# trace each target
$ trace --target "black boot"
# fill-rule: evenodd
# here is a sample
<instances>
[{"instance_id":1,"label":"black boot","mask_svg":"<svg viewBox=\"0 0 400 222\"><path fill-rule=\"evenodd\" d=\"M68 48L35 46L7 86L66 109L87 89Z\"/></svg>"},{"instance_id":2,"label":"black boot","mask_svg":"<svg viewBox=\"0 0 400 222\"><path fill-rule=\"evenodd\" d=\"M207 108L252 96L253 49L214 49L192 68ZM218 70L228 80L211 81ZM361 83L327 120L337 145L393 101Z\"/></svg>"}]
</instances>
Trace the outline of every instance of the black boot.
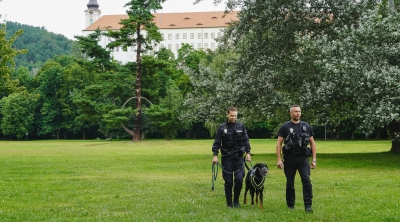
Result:
<instances>
[{"instance_id":1,"label":"black boot","mask_svg":"<svg viewBox=\"0 0 400 222\"><path fill-rule=\"evenodd\" d=\"M240 183L236 182L234 188L234 193L233 206L234 208L238 208L240 207L239 200L240 195L242 187L242 183Z\"/></svg>"}]
</instances>

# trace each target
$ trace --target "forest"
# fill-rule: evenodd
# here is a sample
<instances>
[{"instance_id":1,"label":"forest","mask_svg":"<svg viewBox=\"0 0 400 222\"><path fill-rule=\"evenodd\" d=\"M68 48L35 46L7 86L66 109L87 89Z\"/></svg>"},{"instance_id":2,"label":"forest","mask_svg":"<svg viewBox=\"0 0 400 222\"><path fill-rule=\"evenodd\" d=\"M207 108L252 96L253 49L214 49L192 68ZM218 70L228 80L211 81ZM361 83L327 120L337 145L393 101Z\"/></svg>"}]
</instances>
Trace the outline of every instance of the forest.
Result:
<instances>
[{"instance_id":1,"label":"forest","mask_svg":"<svg viewBox=\"0 0 400 222\"><path fill-rule=\"evenodd\" d=\"M13 36L13 34L19 30L24 30L24 33L17 38L13 44L13 47L17 49L26 49L29 51L27 53L19 55L13 60L15 60L16 68L23 66L27 67L30 70L37 70L48 60L52 58L57 55L71 55L73 46L73 41L60 34L56 34L48 31L43 27L37 27L31 26L9 21L6 21L6 38Z\"/></svg>"},{"instance_id":2,"label":"forest","mask_svg":"<svg viewBox=\"0 0 400 222\"><path fill-rule=\"evenodd\" d=\"M125 25L118 31L96 32L86 37L77 35L75 41L69 41L58 35L46 34L44 28L27 28L14 23L13 30L8 30L9 23L0 29L0 40L2 44L0 70L2 81L0 88L1 102L1 138L6 139L19 139L64 138L72 139L105 138L131 138L135 141L148 138L212 138L219 124L225 121L225 109L232 105L239 108L239 120L245 124L251 138L274 138L278 127L289 118L288 112L290 104L298 104L302 107L303 119L312 125L316 139L392 139L392 152L397 152L400 147L400 37L399 32L400 16L397 10L397 1L358 0L342 1L327 0L323 1L250 1L228 0L227 9L240 8L238 20L225 29L222 37L218 39L220 46L216 51L194 49L189 45L182 45L177 56L167 49L154 52L151 47L153 43L160 41L160 33L152 23L151 11L161 7L160 1L154 1L150 8L142 6L140 1L133 0L127 3L129 19L120 22ZM139 56L137 62L124 64L114 61L110 55L110 50L118 46L125 47L135 46ZM30 43L35 41L43 45L43 55L28 56ZM116 40L105 49L98 47L97 40L100 35L107 35ZM35 36L42 35L49 36L34 40Z\"/></svg>"}]
</instances>

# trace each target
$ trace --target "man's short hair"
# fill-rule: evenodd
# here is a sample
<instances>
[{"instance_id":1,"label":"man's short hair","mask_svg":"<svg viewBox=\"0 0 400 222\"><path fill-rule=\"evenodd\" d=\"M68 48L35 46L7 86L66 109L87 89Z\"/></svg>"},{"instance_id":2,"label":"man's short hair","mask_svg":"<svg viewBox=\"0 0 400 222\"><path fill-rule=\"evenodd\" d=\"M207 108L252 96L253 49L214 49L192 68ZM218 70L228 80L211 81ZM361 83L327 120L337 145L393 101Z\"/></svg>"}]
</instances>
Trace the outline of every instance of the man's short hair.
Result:
<instances>
[{"instance_id":1,"label":"man's short hair","mask_svg":"<svg viewBox=\"0 0 400 222\"><path fill-rule=\"evenodd\" d=\"M238 111L237 108L232 106L233 107L229 107L227 110L227 114L228 114L232 111Z\"/></svg>"},{"instance_id":2,"label":"man's short hair","mask_svg":"<svg viewBox=\"0 0 400 222\"><path fill-rule=\"evenodd\" d=\"M294 109L292 108L299 107L301 106L297 105L292 105L290 108L290 112Z\"/></svg>"}]
</instances>

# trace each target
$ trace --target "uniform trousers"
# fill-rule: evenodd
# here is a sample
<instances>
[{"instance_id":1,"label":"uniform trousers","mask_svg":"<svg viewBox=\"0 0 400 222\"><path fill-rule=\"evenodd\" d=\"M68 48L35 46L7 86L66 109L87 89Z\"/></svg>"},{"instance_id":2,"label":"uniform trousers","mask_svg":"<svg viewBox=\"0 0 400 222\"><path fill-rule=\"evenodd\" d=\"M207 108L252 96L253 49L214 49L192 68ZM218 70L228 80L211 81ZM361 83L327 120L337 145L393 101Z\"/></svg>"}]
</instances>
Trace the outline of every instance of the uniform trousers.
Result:
<instances>
[{"instance_id":1,"label":"uniform trousers","mask_svg":"<svg viewBox=\"0 0 400 222\"><path fill-rule=\"evenodd\" d=\"M287 180L286 189L286 202L289 207L293 207L295 203L295 193L294 182L296 174L296 171L298 171L300 175L303 189L303 197L304 205L307 207L312 205L312 196L313 198L312 190L312 186L310 178L310 166L309 162L308 157L304 156L290 156L284 155L284 172Z\"/></svg>"},{"instance_id":2,"label":"uniform trousers","mask_svg":"<svg viewBox=\"0 0 400 222\"><path fill-rule=\"evenodd\" d=\"M234 202L238 204L238 199L242 188L243 180L245 173L243 162L243 157L236 153L234 154L229 155L225 156L222 156L221 161L222 159L222 166L223 168L222 175L225 182L224 186L225 188L225 195L227 200L227 204L230 205L232 200L232 188L234 184Z\"/></svg>"}]
</instances>

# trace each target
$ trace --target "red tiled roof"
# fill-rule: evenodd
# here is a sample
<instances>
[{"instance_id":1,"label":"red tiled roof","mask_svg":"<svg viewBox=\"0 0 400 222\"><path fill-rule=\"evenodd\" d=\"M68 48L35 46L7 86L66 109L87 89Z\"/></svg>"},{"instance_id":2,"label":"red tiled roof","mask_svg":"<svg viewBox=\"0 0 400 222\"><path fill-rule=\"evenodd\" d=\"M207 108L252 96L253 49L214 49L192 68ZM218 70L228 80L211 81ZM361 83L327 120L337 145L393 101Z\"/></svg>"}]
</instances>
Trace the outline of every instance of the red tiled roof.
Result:
<instances>
[{"instance_id":1,"label":"red tiled roof","mask_svg":"<svg viewBox=\"0 0 400 222\"><path fill-rule=\"evenodd\" d=\"M229 13L224 16L224 11L217 11L213 12L197 12L175 13L154 13L153 15L155 16L154 20L160 29L170 29L193 28L205 28L220 27L224 27L228 26L231 21L237 20L237 11ZM114 30L117 30L121 28L121 25L119 24L120 20L128 18L128 15L104 15L84 30L82 31L93 31L99 28L104 31L107 28Z\"/></svg>"}]
</instances>

